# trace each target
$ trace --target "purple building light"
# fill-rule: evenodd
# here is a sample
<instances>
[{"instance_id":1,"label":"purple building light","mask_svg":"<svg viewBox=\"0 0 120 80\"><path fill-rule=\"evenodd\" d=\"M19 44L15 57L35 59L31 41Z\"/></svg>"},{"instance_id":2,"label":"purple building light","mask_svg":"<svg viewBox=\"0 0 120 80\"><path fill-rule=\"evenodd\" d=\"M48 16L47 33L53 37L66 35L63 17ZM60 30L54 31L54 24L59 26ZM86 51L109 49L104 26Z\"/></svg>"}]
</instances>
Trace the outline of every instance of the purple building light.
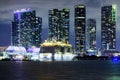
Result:
<instances>
[{"instance_id":1,"label":"purple building light","mask_svg":"<svg viewBox=\"0 0 120 80\"><path fill-rule=\"evenodd\" d=\"M15 10L14 13L26 12L32 11L29 9L31 8L23 8L25 9Z\"/></svg>"}]
</instances>

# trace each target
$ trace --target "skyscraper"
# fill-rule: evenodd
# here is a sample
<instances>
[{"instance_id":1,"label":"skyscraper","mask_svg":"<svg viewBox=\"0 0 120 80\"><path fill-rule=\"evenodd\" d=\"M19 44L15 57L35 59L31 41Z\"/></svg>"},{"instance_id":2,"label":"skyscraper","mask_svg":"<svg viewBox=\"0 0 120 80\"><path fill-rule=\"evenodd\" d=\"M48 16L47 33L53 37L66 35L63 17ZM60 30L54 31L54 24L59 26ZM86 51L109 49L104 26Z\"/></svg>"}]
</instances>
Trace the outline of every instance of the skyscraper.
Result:
<instances>
[{"instance_id":1,"label":"skyscraper","mask_svg":"<svg viewBox=\"0 0 120 80\"><path fill-rule=\"evenodd\" d=\"M12 45L17 46L23 46L27 48L27 47L32 46L40 46L41 40L41 30L42 24L41 26L42 22L42 19L40 17L36 17L36 14L34 10L30 10L29 8L27 8L23 9L14 11L14 19L12 23Z\"/></svg>"},{"instance_id":2,"label":"skyscraper","mask_svg":"<svg viewBox=\"0 0 120 80\"><path fill-rule=\"evenodd\" d=\"M49 10L49 37L52 41L53 38L55 38L60 41L62 40L69 41L69 16L70 10L66 8L61 10L57 9Z\"/></svg>"},{"instance_id":3,"label":"skyscraper","mask_svg":"<svg viewBox=\"0 0 120 80\"><path fill-rule=\"evenodd\" d=\"M87 29L86 34L87 32L86 37L87 41L86 42L86 48L89 49L96 51L96 20L91 18L92 19L88 19L87 22Z\"/></svg>"},{"instance_id":4,"label":"skyscraper","mask_svg":"<svg viewBox=\"0 0 120 80\"><path fill-rule=\"evenodd\" d=\"M101 46L103 51L108 50L115 50L116 48L116 12L117 8L116 10L116 5L111 5L107 6L103 6L101 12L101 43L102 45Z\"/></svg>"},{"instance_id":5,"label":"skyscraper","mask_svg":"<svg viewBox=\"0 0 120 80\"><path fill-rule=\"evenodd\" d=\"M86 46L85 39L86 41L85 37L86 39L85 35L85 31L86 27L85 28L86 24L86 7L83 5L76 5L75 8L75 52L78 54L83 54L81 53L85 52L85 44Z\"/></svg>"}]
</instances>

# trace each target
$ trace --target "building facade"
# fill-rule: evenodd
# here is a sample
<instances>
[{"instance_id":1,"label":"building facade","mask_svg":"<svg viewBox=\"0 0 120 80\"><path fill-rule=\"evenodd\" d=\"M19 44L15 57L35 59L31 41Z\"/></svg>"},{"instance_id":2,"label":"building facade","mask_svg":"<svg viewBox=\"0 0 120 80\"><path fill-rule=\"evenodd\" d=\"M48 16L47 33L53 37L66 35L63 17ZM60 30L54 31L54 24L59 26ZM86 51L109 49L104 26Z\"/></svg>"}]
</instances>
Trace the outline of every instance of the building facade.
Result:
<instances>
[{"instance_id":1,"label":"building facade","mask_svg":"<svg viewBox=\"0 0 120 80\"><path fill-rule=\"evenodd\" d=\"M52 40L54 38L58 40L59 41L63 41L61 40L68 41L69 41L69 20L70 22L69 17L70 10L66 8L65 9L59 10L60 9L55 9L49 10L49 38Z\"/></svg>"},{"instance_id":2,"label":"building facade","mask_svg":"<svg viewBox=\"0 0 120 80\"><path fill-rule=\"evenodd\" d=\"M40 46L41 40L41 36L42 18L38 17L36 17L36 14L34 10L30 10L29 8L27 8L23 9L14 11L14 20L12 22L12 45L17 46L23 46L27 48L27 47L34 46Z\"/></svg>"},{"instance_id":3,"label":"building facade","mask_svg":"<svg viewBox=\"0 0 120 80\"><path fill-rule=\"evenodd\" d=\"M91 18L92 19L88 19L87 21L87 25L86 34L87 32L86 37L86 49L91 50L93 50L94 53L97 53L95 52L96 50L96 20Z\"/></svg>"},{"instance_id":4,"label":"building facade","mask_svg":"<svg viewBox=\"0 0 120 80\"><path fill-rule=\"evenodd\" d=\"M85 34L86 30L85 31L86 27L85 28L86 24L86 7L83 5L76 5L75 8L75 52L78 54L83 54L81 53L85 52L86 48L85 50L86 45L85 47L86 43L85 42L86 38Z\"/></svg>"},{"instance_id":5,"label":"building facade","mask_svg":"<svg viewBox=\"0 0 120 80\"><path fill-rule=\"evenodd\" d=\"M110 50L116 50L116 12L117 8L116 10L116 5L111 5L107 6L103 6L101 10L101 42L102 46L101 44L101 48L103 51Z\"/></svg>"}]
</instances>

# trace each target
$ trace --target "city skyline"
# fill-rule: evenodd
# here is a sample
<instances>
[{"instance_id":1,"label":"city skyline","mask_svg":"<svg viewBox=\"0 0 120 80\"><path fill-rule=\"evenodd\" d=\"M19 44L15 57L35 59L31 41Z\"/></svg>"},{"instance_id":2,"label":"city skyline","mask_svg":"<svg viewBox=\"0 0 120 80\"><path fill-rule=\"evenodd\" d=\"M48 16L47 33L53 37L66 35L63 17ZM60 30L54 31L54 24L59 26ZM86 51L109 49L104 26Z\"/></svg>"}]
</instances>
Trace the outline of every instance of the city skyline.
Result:
<instances>
[{"instance_id":1,"label":"city skyline","mask_svg":"<svg viewBox=\"0 0 120 80\"><path fill-rule=\"evenodd\" d=\"M10 29L11 25L10 21L11 22L13 18L13 11L17 9L26 8L30 8L36 10L37 17L38 16L43 18L43 24L42 29L43 27L43 33L48 32L48 10L56 8L60 9L63 8L69 8L70 10L70 42L73 46L74 44L74 38L73 40L74 34L74 6L80 4L84 4L86 5L87 15L86 13L87 19L90 18L95 18L97 23L97 43L100 43L100 40L98 40L102 37L100 37L101 21L100 22L101 16L101 7L105 5L110 5L115 4L117 5L117 24L116 22L117 29L117 33L120 33L119 28L120 16L119 12L120 12L119 8L120 6L116 4L118 4L120 3L120 1L116 0L105 0L107 1L99 0L74 0L69 3L68 4L68 0L60 0L54 1L56 0L46 1L31 1L33 0L26 2L28 1L21 1L15 2L17 1L13 0L10 2L6 0L5 1L1 1L2 4L0 4L1 8L0 9L0 15L1 13L0 20L0 45L2 45L6 46L10 45ZM120 42L119 44L120 39L118 35L117 36L117 43L118 43L116 47L118 51L120 46L119 47ZM48 38L48 33L47 33L42 36L43 40L43 41ZM100 47L100 45L96 46L99 47ZM42 4L46 4L46 6L44 5ZM57 5L52 5L55 4ZM39 7L38 5L39 3ZM22 4L23 3L25 4ZM4 31L5 30L7 31Z\"/></svg>"}]
</instances>

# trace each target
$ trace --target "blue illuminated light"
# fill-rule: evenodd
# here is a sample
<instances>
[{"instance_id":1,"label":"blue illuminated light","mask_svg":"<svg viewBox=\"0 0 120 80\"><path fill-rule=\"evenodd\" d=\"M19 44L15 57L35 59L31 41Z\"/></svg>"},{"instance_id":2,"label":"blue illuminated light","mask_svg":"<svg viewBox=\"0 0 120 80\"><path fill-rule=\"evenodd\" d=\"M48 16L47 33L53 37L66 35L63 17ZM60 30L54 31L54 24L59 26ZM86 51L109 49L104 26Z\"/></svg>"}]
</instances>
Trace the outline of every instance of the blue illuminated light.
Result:
<instances>
[{"instance_id":1,"label":"blue illuminated light","mask_svg":"<svg viewBox=\"0 0 120 80\"><path fill-rule=\"evenodd\" d=\"M116 58L112 59L115 61L118 61L118 59Z\"/></svg>"},{"instance_id":2,"label":"blue illuminated light","mask_svg":"<svg viewBox=\"0 0 120 80\"><path fill-rule=\"evenodd\" d=\"M120 60L117 58L113 58L113 62L118 62Z\"/></svg>"}]
</instances>

